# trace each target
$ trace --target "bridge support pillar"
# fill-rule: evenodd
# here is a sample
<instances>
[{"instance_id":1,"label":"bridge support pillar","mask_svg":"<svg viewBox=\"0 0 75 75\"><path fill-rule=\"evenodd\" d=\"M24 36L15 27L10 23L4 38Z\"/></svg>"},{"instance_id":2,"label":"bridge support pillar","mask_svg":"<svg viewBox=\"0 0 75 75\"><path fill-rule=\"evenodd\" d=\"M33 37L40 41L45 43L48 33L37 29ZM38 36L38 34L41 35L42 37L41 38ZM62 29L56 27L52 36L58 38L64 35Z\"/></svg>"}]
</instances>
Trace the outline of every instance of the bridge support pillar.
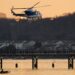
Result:
<instances>
[{"instance_id":1,"label":"bridge support pillar","mask_svg":"<svg viewBox=\"0 0 75 75\"><path fill-rule=\"evenodd\" d=\"M38 69L38 58L35 56L33 56L32 59L32 69Z\"/></svg>"},{"instance_id":2,"label":"bridge support pillar","mask_svg":"<svg viewBox=\"0 0 75 75\"><path fill-rule=\"evenodd\" d=\"M4 59L0 58L0 74L8 73L8 71L4 71L3 68L3 60Z\"/></svg>"},{"instance_id":3,"label":"bridge support pillar","mask_svg":"<svg viewBox=\"0 0 75 75\"><path fill-rule=\"evenodd\" d=\"M73 57L69 57L68 60L68 69L73 69L74 67L74 61Z\"/></svg>"},{"instance_id":4,"label":"bridge support pillar","mask_svg":"<svg viewBox=\"0 0 75 75\"><path fill-rule=\"evenodd\" d=\"M0 62L0 70L3 70L3 59L1 57Z\"/></svg>"}]
</instances>

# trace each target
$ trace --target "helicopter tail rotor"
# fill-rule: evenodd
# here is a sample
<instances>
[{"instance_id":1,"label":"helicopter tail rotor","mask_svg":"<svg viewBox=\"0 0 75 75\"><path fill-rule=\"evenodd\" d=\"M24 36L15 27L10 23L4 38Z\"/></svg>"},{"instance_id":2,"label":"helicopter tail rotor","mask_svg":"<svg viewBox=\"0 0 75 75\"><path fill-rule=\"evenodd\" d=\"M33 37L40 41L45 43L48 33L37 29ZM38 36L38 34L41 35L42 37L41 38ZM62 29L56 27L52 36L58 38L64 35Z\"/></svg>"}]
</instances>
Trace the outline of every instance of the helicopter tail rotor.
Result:
<instances>
[{"instance_id":1,"label":"helicopter tail rotor","mask_svg":"<svg viewBox=\"0 0 75 75\"><path fill-rule=\"evenodd\" d=\"M14 14L12 15L16 15L14 11L13 12L14 8L12 5L11 12L12 13Z\"/></svg>"},{"instance_id":2,"label":"helicopter tail rotor","mask_svg":"<svg viewBox=\"0 0 75 75\"><path fill-rule=\"evenodd\" d=\"M11 12L13 12L14 7L12 5Z\"/></svg>"}]
</instances>

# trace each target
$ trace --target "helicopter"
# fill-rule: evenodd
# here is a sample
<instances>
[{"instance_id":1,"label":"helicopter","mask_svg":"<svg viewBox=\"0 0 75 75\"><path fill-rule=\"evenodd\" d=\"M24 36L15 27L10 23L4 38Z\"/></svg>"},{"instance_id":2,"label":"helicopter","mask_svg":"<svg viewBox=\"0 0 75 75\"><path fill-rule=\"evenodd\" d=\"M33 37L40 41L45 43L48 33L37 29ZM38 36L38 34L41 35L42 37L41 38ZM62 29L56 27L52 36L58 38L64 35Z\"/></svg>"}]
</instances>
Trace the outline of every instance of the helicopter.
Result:
<instances>
[{"instance_id":1,"label":"helicopter","mask_svg":"<svg viewBox=\"0 0 75 75\"><path fill-rule=\"evenodd\" d=\"M24 17L28 20L31 20L42 19L42 15L39 11L35 10L33 10L33 8L37 8L38 7L34 7L40 3L41 2L38 2L32 6L28 8L16 8L12 7L11 12L13 15L17 16ZM24 13L19 14L14 12L14 10L18 10L19 9L25 9L27 10L23 11ZM42 7L46 7L44 6L39 6ZM45 5L48 6L50 5Z\"/></svg>"}]
</instances>

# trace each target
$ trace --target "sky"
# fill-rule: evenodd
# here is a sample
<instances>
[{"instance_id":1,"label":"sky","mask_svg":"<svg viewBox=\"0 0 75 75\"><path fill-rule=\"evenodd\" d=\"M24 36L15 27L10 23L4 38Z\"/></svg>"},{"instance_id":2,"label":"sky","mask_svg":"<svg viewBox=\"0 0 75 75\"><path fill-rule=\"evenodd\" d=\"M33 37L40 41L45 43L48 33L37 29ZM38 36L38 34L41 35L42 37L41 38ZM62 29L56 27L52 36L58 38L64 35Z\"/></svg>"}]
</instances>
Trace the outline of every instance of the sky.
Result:
<instances>
[{"instance_id":1,"label":"sky","mask_svg":"<svg viewBox=\"0 0 75 75\"><path fill-rule=\"evenodd\" d=\"M75 12L75 0L0 0L0 12L2 12L6 14L8 18L9 17L13 18L14 17L11 13L11 9L13 5L16 9L16 7L23 8L21 7L25 8L23 7L27 8L25 7L30 7L34 5L35 3L40 2L37 6L37 7L47 5L51 5L47 7L35 8L35 10L37 10L41 12L43 18L51 17L55 17L63 15L67 13L71 13ZM14 12L19 12L20 13L24 11L25 10L19 10Z\"/></svg>"}]
</instances>

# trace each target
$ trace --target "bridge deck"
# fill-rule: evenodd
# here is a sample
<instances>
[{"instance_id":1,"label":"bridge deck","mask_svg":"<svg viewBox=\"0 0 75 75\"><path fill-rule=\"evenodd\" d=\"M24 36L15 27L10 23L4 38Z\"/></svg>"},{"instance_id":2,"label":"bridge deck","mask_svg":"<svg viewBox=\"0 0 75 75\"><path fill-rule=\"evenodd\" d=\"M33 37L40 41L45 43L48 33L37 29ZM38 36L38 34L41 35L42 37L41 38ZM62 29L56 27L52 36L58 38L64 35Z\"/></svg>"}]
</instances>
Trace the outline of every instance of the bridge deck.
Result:
<instances>
[{"instance_id":1,"label":"bridge deck","mask_svg":"<svg viewBox=\"0 0 75 75\"><path fill-rule=\"evenodd\" d=\"M75 59L75 53L13 53L15 54L11 53L2 53L1 55L0 53L0 57L7 58L7 59L11 59L12 57L12 59L16 58L17 59L21 59L26 58L26 59L34 57L32 56L37 56L39 58L43 58L44 60L44 58L48 59L52 59L50 58L54 59L58 58L56 59L65 59L69 57L74 57Z\"/></svg>"}]
</instances>

